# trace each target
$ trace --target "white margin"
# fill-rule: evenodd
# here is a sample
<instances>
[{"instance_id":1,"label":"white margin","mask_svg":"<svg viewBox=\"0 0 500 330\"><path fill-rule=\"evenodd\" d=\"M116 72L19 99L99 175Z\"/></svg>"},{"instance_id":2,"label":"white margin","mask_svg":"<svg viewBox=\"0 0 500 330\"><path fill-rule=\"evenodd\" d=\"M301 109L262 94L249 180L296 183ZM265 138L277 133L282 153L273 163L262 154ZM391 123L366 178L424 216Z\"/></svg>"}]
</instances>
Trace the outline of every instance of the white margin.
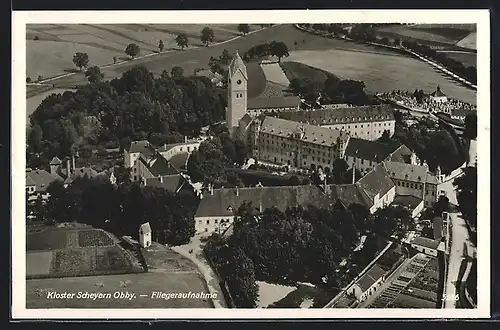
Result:
<instances>
[{"instance_id":1,"label":"white margin","mask_svg":"<svg viewBox=\"0 0 500 330\"><path fill-rule=\"evenodd\" d=\"M490 139L490 78L490 19L488 10L268 10L264 11L209 11L160 11L46 11L30 12L13 11L12 16L12 127L11 153L12 175L11 203L12 211L12 305L11 315L13 319L131 319L220 319L229 318L240 319L319 318L323 319L336 318L480 318L490 317ZM268 23L297 23L301 22L313 23L386 22L477 24L478 122L478 184L480 188L478 192L478 275L478 308L471 310L419 309L280 309L158 309L26 309L25 252L26 243L25 232L25 189L26 101L25 73L26 69L26 24L44 24L58 23L62 24L89 23L207 24Z\"/></svg>"}]
</instances>

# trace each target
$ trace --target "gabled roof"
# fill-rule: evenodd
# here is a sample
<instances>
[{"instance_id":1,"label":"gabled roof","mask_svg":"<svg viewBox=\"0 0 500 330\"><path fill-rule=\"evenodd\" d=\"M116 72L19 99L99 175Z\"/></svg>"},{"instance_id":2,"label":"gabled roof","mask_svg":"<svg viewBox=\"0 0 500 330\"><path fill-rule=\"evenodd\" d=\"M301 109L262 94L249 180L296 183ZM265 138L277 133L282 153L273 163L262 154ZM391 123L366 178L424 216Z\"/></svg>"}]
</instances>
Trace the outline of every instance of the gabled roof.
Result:
<instances>
[{"instance_id":1,"label":"gabled roof","mask_svg":"<svg viewBox=\"0 0 500 330\"><path fill-rule=\"evenodd\" d=\"M49 165L58 165L62 164L62 161L56 156L54 157L53 157Z\"/></svg>"},{"instance_id":2,"label":"gabled roof","mask_svg":"<svg viewBox=\"0 0 500 330\"><path fill-rule=\"evenodd\" d=\"M251 116L247 113L240 119L239 124L246 128L253 120Z\"/></svg>"},{"instance_id":3,"label":"gabled roof","mask_svg":"<svg viewBox=\"0 0 500 330\"><path fill-rule=\"evenodd\" d=\"M440 243L440 241L435 240L418 236L420 237L416 237L409 243L425 247L427 248L436 249L439 247Z\"/></svg>"},{"instance_id":4,"label":"gabled roof","mask_svg":"<svg viewBox=\"0 0 500 330\"><path fill-rule=\"evenodd\" d=\"M143 234L147 234L152 232L151 227L149 223L150 222L147 222L143 224L140 227L140 232Z\"/></svg>"},{"instance_id":5,"label":"gabled roof","mask_svg":"<svg viewBox=\"0 0 500 330\"><path fill-rule=\"evenodd\" d=\"M356 184L369 196L371 200L378 194L380 198L389 192L394 186L394 184L386 170L382 164L376 166L358 181Z\"/></svg>"},{"instance_id":6,"label":"gabled roof","mask_svg":"<svg viewBox=\"0 0 500 330\"><path fill-rule=\"evenodd\" d=\"M181 169L182 167L187 165L187 162L189 158L190 154L188 152L184 152L175 155L171 157L169 161L172 166L177 169Z\"/></svg>"},{"instance_id":7,"label":"gabled roof","mask_svg":"<svg viewBox=\"0 0 500 330\"><path fill-rule=\"evenodd\" d=\"M327 188L329 192L331 197L334 201L342 204L346 208L353 204L358 204L363 206L369 209L373 206L373 202L367 195L358 185L354 184L344 184L342 185L331 185Z\"/></svg>"},{"instance_id":8,"label":"gabled roof","mask_svg":"<svg viewBox=\"0 0 500 330\"><path fill-rule=\"evenodd\" d=\"M157 153L147 161L149 171L150 171L153 176L168 175L178 174L178 170L168 161L159 153Z\"/></svg>"},{"instance_id":9,"label":"gabled roof","mask_svg":"<svg viewBox=\"0 0 500 330\"><path fill-rule=\"evenodd\" d=\"M294 134L302 135L301 141L307 142L319 145L330 146L336 145L339 138L347 138L347 133L336 129L330 129L318 126L301 123L274 117L266 116L261 126L260 132L282 137L289 137L293 138Z\"/></svg>"},{"instance_id":10,"label":"gabled roof","mask_svg":"<svg viewBox=\"0 0 500 330\"><path fill-rule=\"evenodd\" d=\"M382 105L372 105L352 107L343 107L322 109L311 111L287 111L279 113L279 117L286 119L302 122L307 122L316 125L331 125L347 123L379 122L383 121L394 120L393 108L389 105L384 104Z\"/></svg>"},{"instance_id":11,"label":"gabled roof","mask_svg":"<svg viewBox=\"0 0 500 330\"><path fill-rule=\"evenodd\" d=\"M35 186L35 192L45 192L47 188L53 181L58 180L63 180L58 175L52 174L44 170L32 170L26 172L26 186Z\"/></svg>"},{"instance_id":12,"label":"gabled roof","mask_svg":"<svg viewBox=\"0 0 500 330\"><path fill-rule=\"evenodd\" d=\"M355 283L365 292L374 284L385 274L385 270L380 267L379 265L375 264Z\"/></svg>"},{"instance_id":13,"label":"gabled roof","mask_svg":"<svg viewBox=\"0 0 500 330\"><path fill-rule=\"evenodd\" d=\"M285 211L287 207L314 205L320 207L330 205L331 201L327 196L319 187L312 185L307 185L303 186L258 187L244 188L232 188L214 189L213 194L205 193L199 204L195 217L201 217L232 216L237 209L245 202L251 202L253 207L264 210L268 208L276 207L282 211Z\"/></svg>"},{"instance_id":14,"label":"gabled roof","mask_svg":"<svg viewBox=\"0 0 500 330\"><path fill-rule=\"evenodd\" d=\"M78 178L82 178L86 177L90 179L97 177L99 173L95 170L93 168L87 167L84 167L80 168L76 168L71 170L71 175L64 180L65 185L66 184L71 184L74 180Z\"/></svg>"},{"instance_id":15,"label":"gabled roof","mask_svg":"<svg viewBox=\"0 0 500 330\"><path fill-rule=\"evenodd\" d=\"M430 96L435 97L444 97L446 96L441 90L440 86L437 86L436 91L434 91L434 92L430 94Z\"/></svg>"},{"instance_id":16,"label":"gabled roof","mask_svg":"<svg viewBox=\"0 0 500 330\"><path fill-rule=\"evenodd\" d=\"M297 108L302 102L299 97L295 96L283 96L281 97L257 97L248 99L247 104L247 109L261 109L266 110L264 109L285 108Z\"/></svg>"},{"instance_id":17,"label":"gabled roof","mask_svg":"<svg viewBox=\"0 0 500 330\"><path fill-rule=\"evenodd\" d=\"M345 152L345 156L353 157L378 163L384 160L390 156L398 147L394 145L374 141L351 137L348 142L347 147Z\"/></svg>"},{"instance_id":18,"label":"gabled roof","mask_svg":"<svg viewBox=\"0 0 500 330\"><path fill-rule=\"evenodd\" d=\"M390 177L394 179L403 180L413 182L424 183L424 182L437 184L437 178L429 173L427 167L419 165L414 165L405 163L386 161L384 161L383 164L389 174Z\"/></svg>"},{"instance_id":19,"label":"gabled roof","mask_svg":"<svg viewBox=\"0 0 500 330\"><path fill-rule=\"evenodd\" d=\"M230 76L232 76L239 70L242 74L246 80L248 80L248 76L245 63L244 63L237 50L236 53L232 60L230 64L229 69Z\"/></svg>"},{"instance_id":20,"label":"gabled roof","mask_svg":"<svg viewBox=\"0 0 500 330\"><path fill-rule=\"evenodd\" d=\"M411 209L412 210L416 209L423 201L422 199L411 195L400 195L396 196L392 204L407 207Z\"/></svg>"},{"instance_id":21,"label":"gabled roof","mask_svg":"<svg viewBox=\"0 0 500 330\"><path fill-rule=\"evenodd\" d=\"M172 193L176 193L182 186L184 183L184 178L179 174L175 174L177 175L166 175L161 177L155 178L147 178L145 183L146 186L150 186L165 189Z\"/></svg>"},{"instance_id":22,"label":"gabled roof","mask_svg":"<svg viewBox=\"0 0 500 330\"><path fill-rule=\"evenodd\" d=\"M385 160L396 162L405 163L410 163L413 152L405 145L401 145L389 156Z\"/></svg>"}]
</instances>

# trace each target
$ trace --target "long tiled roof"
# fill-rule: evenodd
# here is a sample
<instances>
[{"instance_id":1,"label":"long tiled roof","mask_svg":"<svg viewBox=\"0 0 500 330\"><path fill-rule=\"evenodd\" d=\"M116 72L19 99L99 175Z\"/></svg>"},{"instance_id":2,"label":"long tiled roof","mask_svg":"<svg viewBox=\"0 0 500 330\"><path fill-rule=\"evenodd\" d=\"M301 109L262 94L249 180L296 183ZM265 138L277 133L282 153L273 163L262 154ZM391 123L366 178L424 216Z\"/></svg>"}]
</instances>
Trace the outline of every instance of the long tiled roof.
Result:
<instances>
[{"instance_id":1,"label":"long tiled roof","mask_svg":"<svg viewBox=\"0 0 500 330\"><path fill-rule=\"evenodd\" d=\"M389 174L391 178L413 182L438 184L437 178L433 175L429 173L426 166L407 164L398 162L384 161L383 164Z\"/></svg>"},{"instance_id":2,"label":"long tiled roof","mask_svg":"<svg viewBox=\"0 0 500 330\"><path fill-rule=\"evenodd\" d=\"M301 139L302 141L320 145L331 146L337 144L337 138L347 138L347 133L334 129L330 129L312 125L304 124L288 120L267 116L266 116L261 126L261 132L282 137L290 137L301 131L304 133Z\"/></svg>"},{"instance_id":3,"label":"long tiled roof","mask_svg":"<svg viewBox=\"0 0 500 330\"><path fill-rule=\"evenodd\" d=\"M170 164L177 169L180 170L183 166L187 165L187 161L190 155L188 152L183 152L172 156L169 160Z\"/></svg>"},{"instance_id":4,"label":"long tiled roof","mask_svg":"<svg viewBox=\"0 0 500 330\"><path fill-rule=\"evenodd\" d=\"M363 206L369 209L373 204L369 197L358 185L354 184L344 184L342 185L330 185L328 188L331 197L334 201L339 202L346 208L353 204L358 204Z\"/></svg>"},{"instance_id":5,"label":"long tiled roof","mask_svg":"<svg viewBox=\"0 0 500 330\"><path fill-rule=\"evenodd\" d=\"M368 140L356 138L351 137L346 147L345 156L353 157L365 160L373 161L378 163L384 160L390 156L398 147L394 145Z\"/></svg>"},{"instance_id":6,"label":"long tiled roof","mask_svg":"<svg viewBox=\"0 0 500 330\"><path fill-rule=\"evenodd\" d=\"M149 170L153 176L169 175L178 174L178 170L158 152L147 159L142 155L137 159L144 163Z\"/></svg>"},{"instance_id":7,"label":"long tiled roof","mask_svg":"<svg viewBox=\"0 0 500 330\"><path fill-rule=\"evenodd\" d=\"M305 122L316 125L328 125L370 122L379 122L383 121L394 120L394 115L391 106L385 104L383 105L373 105L354 107L331 108L327 109L322 109L311 111L287 111L279 113L279 117L290 120L302 122Z\"/></svg>"},{"instance_id":8,"label":"long tiled roof","mask_svg":"<svg viewBox=\"0 0 500 330\"><path fill-rule=\"evenodd\" d=\"M58 165L62 164L62 161L56 156L54 157L53 157L49 165Z\"/></svg>"},{"instance_id":9,"label":"long tiled roof","mask_svg":"<svg viewBox=\"0 0 500 330\"><path fill-rule=\"evenodd\" d=\"M47 188L53 181L58 180L63 180L59 176L50 173L44 170L32 170L26 172L26 186L35 186L35 192L45 192Z\"/></svg>"},{"instance_id":10,"label":"long tiled roof","mask_svg":"<svg viewBox=\"0 0 500 330\"><path fill-rule=\"evenodd\" d=\"M473 114L476 112L474 111L463 109L452 109L451 112L451 116L454 117L464 117L468 115Z\"/></svg>"},{"instance_id":11,"label":"long tiled roof","mask_svg":"<svg viewBox=\"0 0 500 330\"><path fill-rule=\"evenodd\" d=\"M363 291L364 292L368 290L371 286L385 274L385 270L380 267L379 265L375 264L359 279L356 283Z\"/></svg>"},{"instance_id":12,"label":"long tiled roof","mask_svg":"<svg viewBox=\"0 0 500 330\"><path fill-rule=\"evenodd\" d=\"M253 207L264 210L268 208L276 207L283 211L288 207L292 207L300 205L305 206L311 204L318 206L327 206L331 201L318 186L311 185L303 186L260 187L244 188L226 188L213 190L213 195L207 192L203 195L196 213L196 217L221 216L230 216L245 202L251 202Z\"/></svg>"},{"instance_id":13,"label":"long tiled roof","mask_svg":"<svg viewBox=\"0 0 500 330\"><path fill-rule=\"evenodd\" d=\"M283 96L281 97L269 97L271 98L263 97L257 97L248 99L247 104L247 109L261 109L286 108L294 108L298 107L301 103L300 97L294 96Z\"/></svg>"}]
</instances>

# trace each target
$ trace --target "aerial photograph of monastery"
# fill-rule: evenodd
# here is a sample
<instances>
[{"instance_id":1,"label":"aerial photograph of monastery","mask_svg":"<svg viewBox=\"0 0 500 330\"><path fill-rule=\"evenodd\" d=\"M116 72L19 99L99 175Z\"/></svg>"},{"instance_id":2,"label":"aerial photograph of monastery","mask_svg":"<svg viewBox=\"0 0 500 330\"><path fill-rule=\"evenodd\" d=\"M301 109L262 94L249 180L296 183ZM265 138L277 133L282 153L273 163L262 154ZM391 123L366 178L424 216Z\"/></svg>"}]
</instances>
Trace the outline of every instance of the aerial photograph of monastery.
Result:
<instances>
[{"instance_id":1,"label":"aerial photograph of monastery","mask_svg":"<svg viewBox=\"0 0 500 330\"><path fill-rule=\"evenodd\" d=\"M477 115L476 24L327 23L319 24L31 24L26 26L26 309L91 308L346 308L477 309Z\"/></svg>"}]
</instances>

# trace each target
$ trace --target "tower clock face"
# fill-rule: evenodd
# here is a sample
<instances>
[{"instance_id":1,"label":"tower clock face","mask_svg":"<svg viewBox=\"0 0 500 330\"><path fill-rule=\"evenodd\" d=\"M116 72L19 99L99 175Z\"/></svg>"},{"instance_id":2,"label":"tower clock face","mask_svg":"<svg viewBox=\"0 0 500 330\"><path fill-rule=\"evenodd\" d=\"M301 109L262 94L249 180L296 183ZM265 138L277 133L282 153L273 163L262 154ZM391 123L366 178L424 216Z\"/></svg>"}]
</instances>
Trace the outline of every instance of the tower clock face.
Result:
<instances>
[{"instance_id":1,"label":"tower clock face","mask_svg":"<svg viewBox=\"0 0 500 330\"><path fill-rule=\"evenodd\" d=\"M241 80L237 80L237 84L239 85L243 82Z\"/></svg>"}]
</instances>

